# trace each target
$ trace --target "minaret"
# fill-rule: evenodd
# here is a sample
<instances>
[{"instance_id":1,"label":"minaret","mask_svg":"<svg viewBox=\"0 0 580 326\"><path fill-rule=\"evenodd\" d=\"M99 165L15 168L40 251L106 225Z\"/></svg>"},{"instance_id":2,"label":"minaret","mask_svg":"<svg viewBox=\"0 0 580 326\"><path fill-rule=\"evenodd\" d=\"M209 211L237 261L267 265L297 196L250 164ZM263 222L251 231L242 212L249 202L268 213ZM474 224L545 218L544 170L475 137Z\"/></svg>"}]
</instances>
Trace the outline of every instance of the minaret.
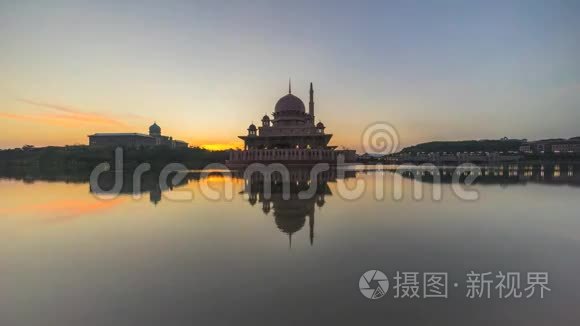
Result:
<instances>
[{"instance_id":1,"label":"minaret","mask_svg":"<svg viewBox=\"0 0 580 326\"><path fill-rule=\"evenodd\" d=\"M311 120L311 121L314 126L315 121L314 112L314 104L313 95L314 97L313 85L311 81L310 86L310 94L309 109L309 113Z\"/></svg>"}]
</instances>

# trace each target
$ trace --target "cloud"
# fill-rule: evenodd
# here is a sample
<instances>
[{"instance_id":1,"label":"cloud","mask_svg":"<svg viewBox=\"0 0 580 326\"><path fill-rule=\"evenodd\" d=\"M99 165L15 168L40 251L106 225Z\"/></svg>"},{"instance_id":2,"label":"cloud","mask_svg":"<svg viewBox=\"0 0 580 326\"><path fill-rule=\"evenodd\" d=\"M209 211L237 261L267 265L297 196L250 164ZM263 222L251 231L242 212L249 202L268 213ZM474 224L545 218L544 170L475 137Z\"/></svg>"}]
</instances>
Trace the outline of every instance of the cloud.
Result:
<instances>
[{"instance_id":1,"label":"cloud","mask_svg":"<svg viewBox=\"0 0 580 326\"><path fill-rule=\"evenodd\" d=\"M6 113L0 112L0 117L8 119L24 121L29 122L39 122L39 123L55 125L60 126L67 126L71 125L70 119L64 119L53 116L43 115L36 115L16 114Z\"/></svg>"},{"instance_id":2,"label":"cloud","mask_svg":"<svg viewBox=\"0 0 580 326\"><path fill-rule=\"evenodd\" d=\"M24 114L0 113L0 116L5 118L26 121L34 121L42 123L61 125L69 125L79 123L83 123L117 127L122 127L124 128L128 126L125 122L106 115L92 112L88 112L78 109L66 106L52 104L23 99L18 99L19 102L49 110L50 112L35 114Z\"/></svg>"},{"instance_id":3,"label":"cloud","mask_svg":"<svg viewBox=\"0 0 580 326\"><path fill-rule=\"evenodd\" d=\"M81 110L66 107L58 105L44 103L42 102L38 102L25 99L16 99L20 102L25 103L35 106L37 106L52 109L63 112L70 113L77 113Z\"/></svg>"}]
</instances>

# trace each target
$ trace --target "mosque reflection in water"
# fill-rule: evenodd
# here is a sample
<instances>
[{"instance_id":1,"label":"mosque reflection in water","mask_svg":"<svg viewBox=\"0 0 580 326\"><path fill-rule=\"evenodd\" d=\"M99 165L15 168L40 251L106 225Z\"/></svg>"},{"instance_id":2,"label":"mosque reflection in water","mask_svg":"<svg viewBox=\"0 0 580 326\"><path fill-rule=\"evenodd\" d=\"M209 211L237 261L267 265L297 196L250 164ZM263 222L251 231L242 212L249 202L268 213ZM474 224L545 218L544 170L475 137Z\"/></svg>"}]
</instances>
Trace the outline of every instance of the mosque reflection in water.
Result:
<instances>
[{"instance_id":1,"label":"mosque reflection in water","mask_svg":"<svg viewBox=\"0 0 580 326\"><path fill-rule=\"evenodd\" d=\"M315 213L316 209L325 206L325 196L333 196L328 184L340 178L354 178L356 175L355 171L343 171L339 174L335 168L319 173L315 180L310 177L310 169L290 169L288 180L284 180L280 174L273 173L270 182L270 191L266 191L263 174L257 172L246 178L241 171L233 171L232 177L243 181L244 189L238 194L246 196L248 203L252 206L260 205L264 214L273 216L274 222L280 231L288 235L289 245L292 245L292 235L304 228L308 219L310 245L314 244L314 237ZM160 186L157 174L146 174L142 176L141 186L136 192L149 194L150 203L156 205L161 201L163 192L188 185L191 181L200 179L200 173L190 173L178 183L172 183L172 179L169 175L165 186ZM115 183L115 174L103 174L99 180L99 187L105 191L112 189ZM135 194L131 175L124 176L123 186L120 194ZM89 186L92 193L96 193L98 189ZM287 187L287 197L284 196L284 191Z\"/></svg>"},{"instance_id":2,"label":"mosque reflection in water","mask_svg":"<svg viewBox=\"0 0 580 326\"><path fill-rule=\"evenodd\" d=\"M262 174L256 173L248 177L243 177L243 172L233 170L232 177L244 185L241 193L250 205L261 209L262 213L273 217L273 221L280 231L287 235L291 244L292 235L301 230L308 224L310 243L313 244L315 236L315 211L325 205L327 197L333 195L329 184L343 178L365 178L364 174L372 173L374 166L358 166L355 170L338 173L336 168L320 173L315 180L310 178L310 169L293 169L289 171L289 182L283 183L280 175L274 174L270 181L270 196L268 196ZM498 184L503 187L533 184L540 184L552 186L562 185L575 187L580 185L580 165L576 163L572 164L563 164L550 163L546 164L522 164L479 167L474 184ZM129 195L137 193L144 195L148 194L151 204L158 205L163 199L163 193L198 181L201 177L200 172L189 172L186 177L175 183L172 175L168 176L168 182L160 186L158 173L147 173L142 176L140 186L135 190L131 173L123 175L121 194ZM33 183L37 180L42 181L76 183L88 183L88 175L53 174L36 171L15 171L3 170L0 177L21 180L26 183ZM454 174L468 174L464 171L459 171L452 167L441 167L433 171L403 172L403 176L411 178L421 172L421 182L432 182L438 179L445 183L452 182ZM99 189L110 190L115 186L115 174L106 172L99 179ZM289 187L289 198L284 198L284 187ZM98 189L89 186L90 193L97 193ZM311 187L315 182L317 187ZM437 178L432 174L437 174Z\"/></svg>"},{"instance_id":3,"label":"mosque reflection in water","mask_svg":"<svg viewBox=\"0 0 580 326\"><path fill-rule=\"evenodd\" d=\"M244 180L245 190L249 197L249 203L253 206L258 202L262 204L262 210L267 213L274 210L276 216L284 216L284 213L278 213L278 209L299 212L305 218L309 216L311 202L315 205L324 205L324 197L331 195L327 182L335 182L339 177L351 178L361 173L370 173L374 166L368 165L361 169L357 169L338 175L335 168L321 173L317 179L320 184L315 197L308 199L299 199L296 194L302 191L312 182L309 169L294 169L290 170L291 191L293 195L288 200L284 200L276 191L281 190L282 185L275 175L272 181L272 196L269 200L263 197L263 180L259 180L256 173L250 179ZM546 163L544 164L522 164L491 166L480 166L480 170L474 183L485 184L498 184L503 186L533 184L580 186L580 163ZM201 177L199 172L191 172L177 183L173 182L173 175L169 175L165 186L159 184L159 174L150 172L142 175L141 185L135 190L132 173L124 173L121 194L131 195L135 193L148 194L151 203L156 205L162 201L164 192L188 185L192 181L196 182ZM32 183L39 181L75 183L88 183L89 178L88 174L67 174L51 173L44 171L35 171L11 170L7 169L0 172L0 178L20 180L26 183ZM452 181L453 174L459 172L453 167L439 167L436 171L441 182L448 183ZM99 186L106 191L112 189L115 184L115 173L103 173L99 179ZM424 182L432 182L436 178L430 178L434 172L424 171L420 180ZM242 173L238 171L233 171L232 177L238 179L244 179ZM414 172L403 172L403 176L412 177ZM96 194L99 189L94 189L89 185L89 191ZM395 172L395 168L384 170Z\"/></svg>"},{"instance_id":4,"label":"mosque reflection in water","mask_svg":"<svg viewBox=\"0 0 580 326\"><path fill-rule=\"evenodd\" d=\"M295 225L304 225L307 218L314 220L314 205L320 207L324 205L326 196L332 195L328 186L328 182L336 182L337 178L352 178L361 173L369 173L369 170L360 170L346 171L339 177L335 168L321 173L316 180L318 184L317 191L311 198L303 199L298 198L298 194L309 188L311 181L309 169L291 169L290 174L290 198L286 200L282 198L283 183L274 173L271 184L272 194L269 199L264 198L264 181L256 174L245 180L240 171L233 171L232 178L243 179L245 187L243 193L248 195L248 202L253 206L260 202L262 211L267 214L272 211L276 221L281 223L288 215L299 216ZM580 186L580 164L549 164L521 164L493 166L481 166L474 183L481 184L497 184L502 186L534 184L557 185ZM149 195L150 202L156 206L162 199L163 192L187 185L191 182L200 179L200 173L190 173L178 183L173 183L171 174L165 186L160 185L158 180L159 176L153 173L143 174L141 185L137 192ZM467 175L466 171L459 171L454 167L440 167L435 171L442 183L448 183L452 181L455 173ZM29 183L38 180L62 181L58 176L34 175L7 175L6 177L22 180ZM99 180L99 184L102 189L108 190L114 186L115 178L113 174L103 174ZM122 194L134 194L132 175L128 174L124 176L123 186L121 190ZM433 171L423 171L420 181L425 182L433 182ZM403 172L403 176L413 178L418 172ZM73 182L88 182L88 178L76 178ZM371 171L373 166L364 166ZM292 229L279 227L283 231ZM89 186L92 193L97 191ZM65 178L70 182L70 175ZM285 232L290 235L294 232Z\"/></svg>"},{"instance_id":5,"label":"mosque reflection in water","mask_svg":"<svg viewBox=\"0 0 580 326\"><path fill-rule=\"evenodd\" d=\"M244 190L240 193L247 195L248 201L251 206L260 205L264 214L268 215L272 214L275 223L279 230L288 235L289 246L292 247L292 235L302 229L308 218L309 238L310 244L313 245L314 241L315 212L317 207L321 209L325 204L325 197L333 195L327 183L337 181L337 170L333 169L320 173L315 180L311 178L309 169L294 169L289 171L289 180L283 180L279 174L273 174L268 191L262 174L256 173L244 180ZM355 178L355 171L344 171L339 178Z\"/></svg>"}]
</instances>

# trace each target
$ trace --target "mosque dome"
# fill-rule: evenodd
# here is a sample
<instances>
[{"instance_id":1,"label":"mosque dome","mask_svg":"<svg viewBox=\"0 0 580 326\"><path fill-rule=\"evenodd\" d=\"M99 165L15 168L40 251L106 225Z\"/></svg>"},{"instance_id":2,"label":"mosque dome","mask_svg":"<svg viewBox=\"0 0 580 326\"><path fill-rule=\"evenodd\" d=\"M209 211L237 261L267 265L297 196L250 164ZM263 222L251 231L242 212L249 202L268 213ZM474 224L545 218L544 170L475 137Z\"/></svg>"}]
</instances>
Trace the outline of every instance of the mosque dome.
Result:
<instances>
[{"instance_id":1,"label":"mosque dome","mask_svg":"<svg viewBox=\"0 0 580 326\"><path fill-rule=\"evenodd\" d=\"M149 127L149 133L152 134L161 134L161 129L154 121L154 124Z\"/></svg>"},{"instance_id":2,"label":"mosque dome","mask_svg":"<svg viewBox=\"0 0 580 326\"><path fill-rule=\"evenodd\" d=\"M268 115L264 115L262 119L262 121L269 121L270 119Z\"/></svg>"},{"instance_id":3,"label":"mosque dome","mask_svg":"<svg viewBox=\"0 0 580 326\"><path fill-rule=\"evenodd\" d=\"M288 94L279 99L275 106L275 112L277 113L281 112L294 111L305 112L305 106L302 100L299 98L291 94Z\"/></svg>"},{"instance_id":4,"label":"mosque dome","mask_svg":"<svg viewBox=\"0 0 580 326\"><path fill-rule=\"evenodd\" d=\"M305 216L279 216L279 214L275 214L275 223L279 230L287 234L292 234L299 231L304 227L306 220Z\"/></svg>"},{"instance_id":5,"label":"mosque dome","mask_svg":"<svg viewBox=\"0 0 580 326\"><path fill-rule=\"evenodd\" d=\"M252 123L248 128L248 130L256 131L257 129L257 127Z\"/></svg>"},{"instance_id":6,"label":"mosque dome","mask_svg":"<svg viewBox=\"0 0 580 326\"><path fill-rule=\"evenodd\" d=\"M316 126L316 127L320 129L324 129L325 127L323 123L322 122L318 122Z\"/></svg>"}]
</instances>

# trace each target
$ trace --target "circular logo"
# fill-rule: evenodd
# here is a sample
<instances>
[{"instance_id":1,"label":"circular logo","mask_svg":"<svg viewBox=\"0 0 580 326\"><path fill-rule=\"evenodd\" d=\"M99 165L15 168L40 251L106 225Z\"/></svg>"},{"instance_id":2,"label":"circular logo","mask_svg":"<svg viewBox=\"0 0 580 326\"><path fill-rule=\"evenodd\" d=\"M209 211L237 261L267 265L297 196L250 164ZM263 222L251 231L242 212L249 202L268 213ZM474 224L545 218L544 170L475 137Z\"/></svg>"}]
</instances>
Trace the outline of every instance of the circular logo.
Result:
<instances>
[{"instance_id":1,"label":"circular logo","mask_svg":"<svg viewBox=\"0 0 580 326\"><path fill-rule=\"evenodd\" d=\"M387 276L382 272L378 270L369 270L362 275L359 280L359 288L361 292L366 298L374 300L382 298L385 295L389 288L389 282Z\"/></svg>"},{"instance_id":2,"label":"circular logo","mask_svg":"<svg viewBox=\"0 0 580 326\"><path fill-rule=\"evenodd\" d=\"M386 122L376 122L366 127L362 136L362 145L365 153L390 154L397 152L399 144L399 136L397 131L393 126Z\"/></svg>"}]
</instances>

